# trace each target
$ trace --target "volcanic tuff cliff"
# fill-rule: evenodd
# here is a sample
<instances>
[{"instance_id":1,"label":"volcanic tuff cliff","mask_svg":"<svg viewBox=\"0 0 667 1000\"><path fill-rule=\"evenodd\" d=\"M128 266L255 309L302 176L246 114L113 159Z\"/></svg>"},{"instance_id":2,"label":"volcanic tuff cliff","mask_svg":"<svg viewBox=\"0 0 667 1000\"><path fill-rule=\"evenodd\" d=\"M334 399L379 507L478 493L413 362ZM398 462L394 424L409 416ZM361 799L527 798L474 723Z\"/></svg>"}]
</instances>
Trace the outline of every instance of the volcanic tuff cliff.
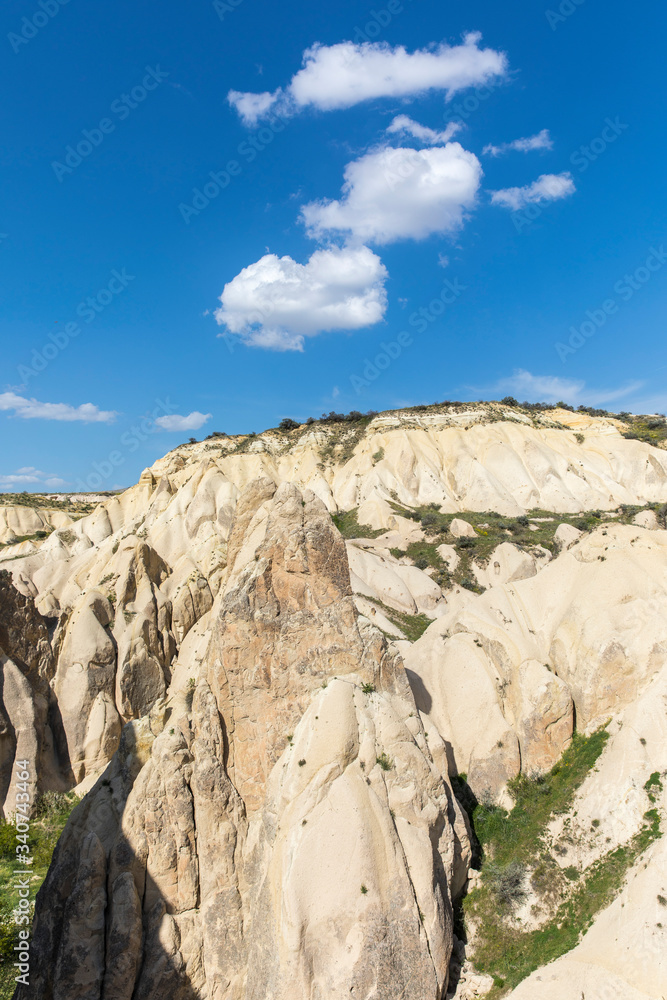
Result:
<instances>
[{"instance_id":1,"label":"volcanic tuff cliff","mask_svg":"<svg viewBox=\"0 0 667 1000\"><path fill-rule=\"evenodd\" d=\"M581 787L574 814L601 820L595 843L622 845L639 829L649 804L644 783L667 768L667 532L648 508L631 523L615 523L617 505L667 502L667 456L663 450L622 437L619 422L556 410L530 416L495 405L441 412L384 414L357 430L316 427L182 446L144 472L138 485L49 535L0 549L0 561L14 577L0 581L0 649L2 653L2 788L16 756L31 760L38 791L76 787L85 797L71 816L38 901L33 985L16 998L106 1000L190 997L206 1000L358 997L390 1000L444 997L454 939L452 905L466 885L475 844L449 780L462 771L478 799L509 804L508 783L519 773L546 773L569 745L575 723L582 732L614 719L600 767ZM659 919L646 924L651 888L667 883L665 851L656 845L647 857L652 879L632 870L632 913L617 899L573 952L550 967L537 992L516 995L554 997L565 983L588 996L592 980L609 991L630 980L614 956L641 930L645 972L634 999L658 998L667 988ZM542 531L550 509L565 518L548 545L516 545L506 523L494 552L470 563L473 584L467 588L414 565L404 552L430 532L407 515L426 504L459 517L432 543L450 570L487 531L468 511L498 511L508 519L541 508L524 531ZM352 509L371 537L343 540L329 514ZM611 513L582 534L566 515L594 508ZM489 986L465 973L449 985L462 1000ZM412 644L404 639L412 620L432 625ZM603 852L593 846L578 859L583 871Z\"/></svg>"}]
</instances>

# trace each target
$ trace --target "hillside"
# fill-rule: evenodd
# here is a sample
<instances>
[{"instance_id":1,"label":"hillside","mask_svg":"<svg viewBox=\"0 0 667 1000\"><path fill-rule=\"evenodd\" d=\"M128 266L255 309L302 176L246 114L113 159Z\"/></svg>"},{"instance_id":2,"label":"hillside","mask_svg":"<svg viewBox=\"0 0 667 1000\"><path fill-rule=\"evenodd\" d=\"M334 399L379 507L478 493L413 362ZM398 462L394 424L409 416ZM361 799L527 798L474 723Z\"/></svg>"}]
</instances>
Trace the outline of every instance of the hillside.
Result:
<instances>
[{"instance_id":1,"label":"hillside","mask_svg":"<svg viewBox=\"0 0 667 1000\"><path fill-rule=\"evenodd\" d=\"M420 1000L482 996L566 997L626 995L637 1000L658 1000L667 990L667 858L663 844L667 733L667 458L659 419L522 407L509 403L452 404L313 422L236 438L219 435L178 447L144 471L137 485L82 508L75 496L0 505L2 704L0 791L6 818L15 813L14 761L29 760L32 798L74 790L79 797L37 901L33 943L35 986L17 991L16 1000L107 997L258 1000L264 998Z\"/></svg>"}]
</instances>

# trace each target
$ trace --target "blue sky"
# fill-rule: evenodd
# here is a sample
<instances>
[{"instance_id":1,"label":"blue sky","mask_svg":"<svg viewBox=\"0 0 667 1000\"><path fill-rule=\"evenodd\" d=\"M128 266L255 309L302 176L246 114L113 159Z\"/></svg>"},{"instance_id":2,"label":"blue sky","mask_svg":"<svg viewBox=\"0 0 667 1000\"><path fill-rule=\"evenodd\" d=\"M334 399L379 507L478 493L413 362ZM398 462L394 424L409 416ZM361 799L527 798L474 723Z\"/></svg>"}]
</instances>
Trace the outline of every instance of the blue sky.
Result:
<instances>
[{"instance_id":1,"label":"blue sky","mask_svg":"<svg viewBox=\"0 0 667 1000\"><path fill-rule=\"evenodd\" d=\"M98 5L76 0L7 0L2 9L3 176L0 230L2 372L0 489L109 489L133 483L144 467L189 436L262 430L289 415L299 420L331 410L380 409L448 399L519 398L584 402L619 410L662 411L667 406L664 307L667 272L664 182L664 7L600 1L435 3L424 0L277 4L259 0Z\"/></svg>"}]
</instances>

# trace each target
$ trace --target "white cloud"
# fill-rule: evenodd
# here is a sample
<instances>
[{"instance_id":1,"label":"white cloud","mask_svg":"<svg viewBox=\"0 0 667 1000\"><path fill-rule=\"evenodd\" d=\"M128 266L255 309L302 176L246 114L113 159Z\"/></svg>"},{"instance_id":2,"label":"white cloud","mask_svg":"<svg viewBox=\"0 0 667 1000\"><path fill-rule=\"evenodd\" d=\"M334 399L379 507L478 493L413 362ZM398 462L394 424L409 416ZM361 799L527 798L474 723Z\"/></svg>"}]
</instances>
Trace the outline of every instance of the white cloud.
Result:
<instances>
[{"instance_id":1,"label":"white cloud","mask_svg":"<svg viewBox=\"0 0 667 1000\"><path fill-rule=\"evenodd\" d=\"M503 395L512 395L520 401L524 400L551 403L563 401L572 405L594 405L612 402L632 395L644 384L639 381L633 381L612 389L598 389L588 388L584 380L545 375L535 375L523 369L516 369L512 376L500 380L492 390Z\"/></svg>"},{"instance_id":2,"label":"white cloud","mask_svg":"<svg viewBox=\"0 0 667 1000\"><path fill-rule=\"evenodd\" d=\"M462 226L465 210L474 205L482 174L481 166L475 155L463 149L459 143L453 142L446 146L419 150L407 148L385 148L373 151L346 165L341 200L312 202L302 207L302 217L311 236L319 237L329 233L346 233L360 240L384 244L400 239L422 239L433 233L452 233Z\"/></svg>"},{"instance_id":3,"label":"white cloud","mask_svg":"<svg viewBox=\"0 0 667 1000\"><path fill-rule=\"evenodd\" d=\"M495 156L511 151L528 152L541 149L553 149L553 143L548 129L543 129L537 134L531 137L521 138L498 146L490 144L484 147L483 153Z\"/></svg>"},{"instance_id":4,"label":"white cloud","mask_svg":"<svg viewBox=\"0 0 667 1000\"><path fill-rule=\"evenodd\" d=\"M386 43L355 43L348 41L328 46L317 43L303 53L303 68L294 75L285 89L280 88L274 92L255 93L229 92L228 101L238 112L245 124L253 125L270 111L291 115L309 106L326 111L351 107L361 102L382 97L411 97L433 90L445 91L447 98L466 88L483 84L494 78L506 76L508 66L506 54L490 49L480 49L481 33L468 33L461 44L452 47L444 43L410 53L402 46L392 47Z\"/></svg>"},{"instance_id":5,"label":"white cloud","mask_svg":"<svg viewBox=\"0 0 667 1000\"><path fill-rule=\"evenodd\" d=\"M204 414L198 411L194 411L187 415L172 414L156 418L155 423L161 429L174 432L175 431L182 432L192 430L198 430L211 418L212 414Z\"/></svg>"},{"instance_id":6,"label":"white cloud","mask_svg":"<svg viewBox=\"0 0 667 1000\"><path fill-rule=\"evenodd\" d=\"M276 350L303 350L304 337L314 336L323 331L360 329L378 323L383 317L386 306L384 283L388 275L379 257L367 247L330 248L314 252L306 264L300 264L287 255L281 258L268 253L255 263L245 268L230 282L226 284L220 299L222 306L215 313L218 324L226 326L231 333L239 334L246 344Z\"/></svg>"},{"instance_id":7,"label":"white cloud","mask_svg":"<svg viewBox=\"0 0 667 1000\"><path fill-rule=\"evenodd\" d=\"M43 472L35 467L23 467L10 474L0 474L0 489L11 489L17 487L24 488L31 485L45 485L52 488L58 487L66 485L66 480L52 474Z\"/></svg>"},{"instance_id":8,"label":"white cloud","mask_svg":"<svg viewBox=\"0 0 667 1000\"><path fill-rule=\"evenodd\" d=\"M438 258L438 265L443 268L447 268L450 263L450 258L446 255L439 251Z\"/></svg>"},{"instance_id":9,"label":"white cloud","mask_svg":"<svg viewBox=\"0 0 667 1000\"><path fill-rule=\"evenodd\" d=\"M270 109L277 103L278 90L275 95L269 92L257 93L246 93L230 90L227 97L229 104L234 107L245 124L252 125L265 116Z\"/></svg>"},{"instance_id":10,"label":"white cloud","mask_svg":"<svg viewBox=\"0 0 667 1000\"><path fill-rule=\"evenodd\" d=\"M451 121L444 131L440 132L422 125L405 115L399 115L394 118L386 130L390 134L402 134L409 135L426 144L432 145L443 144L447 142L464 127L462 122Z\"/></svg>"},{"instance_id":11,"label":"white cloud","mask_svg":"<svg viewBox=\"0 0 667 1000\"><path fill-rule=\"evenodd\" d=\"M72 421L112 423L117 415L116 411L102 411L95 405L88 403L76 407L63 403L43 403L36 400L23 397L12 392L0 393L0 411L14 411L14 416L24 419L41 419L61 421Z\"/></svg>"},{"instance_id":12,"label":"white cloud","mask_svg":"<svg viewBox=\"0 0 667 1000\"><path fill-rule=\"evenodd\" d=\"M543 174L532 184L521 187L515 187L492 192L492 202L517 211L529 204L561 199L572 195L576 190L570 171L559 174Z\"/></svg>"}]
</instances>

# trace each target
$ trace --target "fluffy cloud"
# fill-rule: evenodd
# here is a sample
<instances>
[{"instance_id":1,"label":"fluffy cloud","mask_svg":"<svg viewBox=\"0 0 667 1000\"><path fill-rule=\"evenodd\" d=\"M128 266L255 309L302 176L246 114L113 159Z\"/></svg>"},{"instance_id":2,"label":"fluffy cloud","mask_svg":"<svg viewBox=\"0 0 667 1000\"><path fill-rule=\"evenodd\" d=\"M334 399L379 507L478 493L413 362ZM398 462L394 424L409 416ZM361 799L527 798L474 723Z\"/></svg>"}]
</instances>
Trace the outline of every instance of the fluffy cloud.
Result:
<instances>
[{"instance_id":1,"label":"fluffy cloud","mask_svg":"<svg viewBox=\"0 0 667 1000\"><path fill-rule=\"evenodd\" d=\"M155 425L163 430L174 432L182 432L192 430L198 430L211 418L212 414L204 414L198 411L194 411L187 415L172 414L156 418Z\"/></svg>"},{"instance_id":2,"label":"fluffy cloud","mask_svg":"<svg viewBox=\"0 0 667 1000\"><path fill-rule=\"evenodd\" d=\"M409 135L426 144L433 145L446 143L464 127L462 122L450 122L444 131L440 132L422 125L405 115L399 115L394 118L386 130L390 134L400 134Z\"/></svg>"},{"instance_id":3,"label":"fluffy cloud","mask_svg":"<svg viewBox=\"0 0 667 1000\"><path fill-rule=\"evenodd\" d=\"M450 233L459 229L463 221L464 211L474 205L482 174L481 166L475 155L463 149L459 143L454 142L442 147L419 150L408 148L385 148L373 151L348 164L345 170L342 200L312 202L302 208L302 218L311 236L319 237L331 233L349 234L360 240L384 244L400 239L422 239L433 233Z\"/></svg>"},{"instance_id":4,"label":"fluffy cloud","mask_svg":"<svg viewBox=\"0 0 667 1000\"><path fill-rule=\"evenodd\" d=\"M95 422L112 423L117 415L116 411L102 411L95 405L88 403L76 407L63 403L43 403L36 400L23 397L12 392L0 393L0 411L13 411L15 416L24 419L43 419L61 421L80 421L88 423Z\"/></svg>"},{"instance_id":5,"label":"fluffy cloud","mask_svg":"<svg viewBox=\"0 0 667 1000\"><path fill-rule=\"evenodd\" d=\"M572 195L576 189L570 172L565 172L557 175L551 174L541 175L536 181L529 185L521 187L515 187L492 192L492 202L507 208L518 210L529 204L558 200Z\"/></svg>"},{"instance_id":6,"label":"fluffy cloud","mask_svg":"<svg viewBox=\"0 0 667 1000\"><path fill-rule=\"evenodd\" d=\"M330 248L314 252L306 264L300 264L287 255L281 258L268 253L255 263L245 268L230 282L226 284L220 299L222 304L215 314L217 322L241 337L249 345L282 351L303 349L304 338L326 331L360 329L379 322L383 317L387 302L384 284L388 274L379 257L366 246L352 248Z\"/></svg>"},{"instance_id":7,"label":"fluffy cloud","mask_svg":"<svg viewBox=\"0 0 667 1000\"><path fill-rule=\"evenodd\" d=\"M528 152L541 149L553 149L553 143L548 129L544 129L539 133L531 137L521 138L498 146L490 144L484 147L483 153L488 155L497 156L510 151Z\"/></svg>"},{"instance_id":8,"label":"fluffy cloud","mask_svg":"<svg viewBox=\"0 0 667 1000\"><path fill-rule=\"evenodd\" d=\"M478 86L507 73L508 65L505 54L491 49L480 49L481 34L468 33L460 45L450 46L444 43L410 53L402 46L392 47L386 43L355 43L348 41L328 46L316 44L303 53L303 68L296 73L286 88L258 94L229 91L228 101L238 112L246 125L253 125L270 111L291 115L309 106L326 111L350 107L367 100L385 97L408 97L434 90L445 91L447 98L459 91L472 86Z\"/></svg>"},{"instance_id":9,"label":"fluffy cloud","mask_svg":"<svg viewBox=\"0 0 667 1000\"><path fill-rule=\"evenodd\" d=\"M66 481L59 477L49 473L45 473L34 467L23 467L10 474L0 474L0 489L11 489L15 487L20 487L24 488L30 485L45 485L49 487L54 488L66 485Z\"/></svg>"},{"instance_id":10,"label":"fluffy cloud","mask_svg":"<svg viewBox=\"0 0 667 1000\"><path fill-rule=\"evenodd\" d=\"M493 391L503 395L512 395L521 400L537 401L551 403L563 401L572 405L584 403L588 405L607 403L632 395L642 386L642 382L634 381L613 389L592 389L587 387L585 381L546 375L535 375L523 369L517 369L513 375L498 382Z\"/></svg>"}]
</instances>

